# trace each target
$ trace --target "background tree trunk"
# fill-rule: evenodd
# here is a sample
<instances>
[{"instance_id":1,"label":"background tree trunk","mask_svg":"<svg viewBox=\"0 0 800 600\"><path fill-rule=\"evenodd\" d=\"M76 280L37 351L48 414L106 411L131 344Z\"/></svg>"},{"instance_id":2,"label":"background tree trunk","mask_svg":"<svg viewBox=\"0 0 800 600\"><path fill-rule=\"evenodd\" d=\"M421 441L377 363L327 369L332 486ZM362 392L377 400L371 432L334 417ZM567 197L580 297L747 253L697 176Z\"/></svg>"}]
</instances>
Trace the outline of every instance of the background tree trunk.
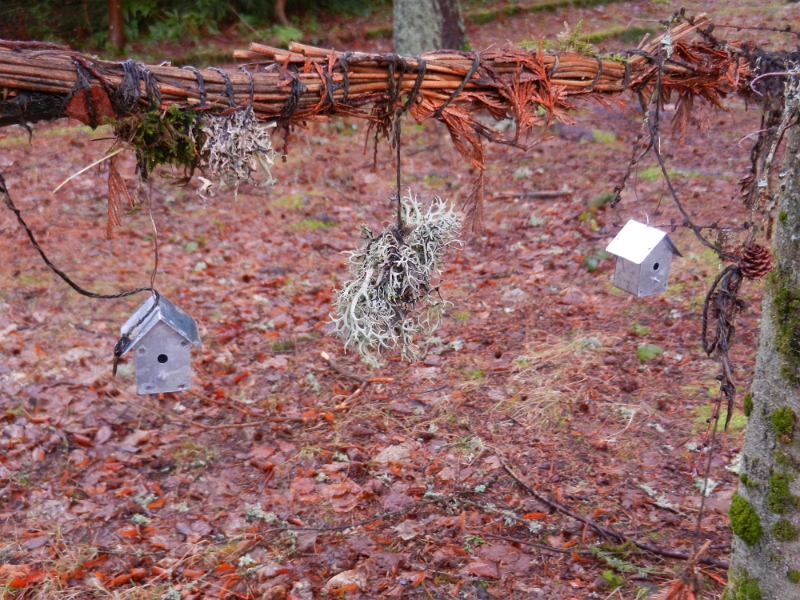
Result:
<instances>
[{"instance_id":1,"label":"background tree trunk","mask_svg":"<svg viewBox=\"0 0 800 600\"><path fill-rule=\"evenodd\" d=\"M108 11L109 21L108 30L109 44L119 51L123 51L125 44L124 24L122 0L108 0Z\"/></svg>"},{"instance_id":2,"label":"background tree trunk","mask_svg":"<svg viewBox=\"0 0 800 600\"><path fill-rule=\"evenodd\" d=\"M800 127L793 127L788 133L774 242L775 268L766 282L755 375L751 393L745 396L745 413L749 415L745 438L740 483L730 508L731 526L735 534L728 586L723 598L727 600L779 600L800 597L800 448L798 415L800 411L800 255Z\"/></svg>"},{"instance_id":3,"label":"background tree trunk","mask_svg":"<svg viewBox=\"0 0 800 600\"><path fill-rule=\"evenodd\" d=\"M290 26L291 24L286 15L285 8L286 4L286 0L275 0L274 10L275 16L279 23L284 26Z\"/></svg>"},{"instance_id":4,"label":"background tree trunk","mask_svg":"<svg viewBox=\"0 0 800 600\"><path fill-rule=\"evenodd\" d=\"M446 49L465 50L467 45L466 34L458 0L394 0L394 52L401 55L416 55L436 49Z\"/></svg>"}]
</instances>

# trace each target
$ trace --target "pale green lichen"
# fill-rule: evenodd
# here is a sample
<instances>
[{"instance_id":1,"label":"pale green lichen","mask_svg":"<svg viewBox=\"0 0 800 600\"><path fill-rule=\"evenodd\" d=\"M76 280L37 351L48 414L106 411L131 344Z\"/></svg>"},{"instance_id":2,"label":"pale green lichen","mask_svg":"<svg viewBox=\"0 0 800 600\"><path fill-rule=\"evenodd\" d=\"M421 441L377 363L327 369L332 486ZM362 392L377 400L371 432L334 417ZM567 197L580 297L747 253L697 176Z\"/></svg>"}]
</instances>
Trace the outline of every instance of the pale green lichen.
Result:
<instances>
[{"instance_id":1,"label":"pale green lichen","mask_svg":"<svg viewBox=\"0 0 800 600\"><path fill-rule=\"evenodd\" d=\"M729 512L730 523L732 531L749 546L753 546L758 543L763 534L763 528L760 519L758 515L747 500L740 496L738 492L734 492Z\"/></svg>"},{"instance_id":2,"label":"pale green lichen","mask_svg":"<svg viewBox=\"0 0 800 600\"><path fill-rule=\"evenodd\" d=\"M362 225L362 236L366 243L357 251L351 252L347 261L355 278L345 284L338 293L336 301L336 313L333 319L334 332L345 340L345 348L354 347L369 364L380 365L379 358L382 350L399 346L404 357L411 359L418 355L418 350L413 337L420 332L432 332L438 325L443 302L439 296L435 280L439 275L445 254L448 249L460 243L456 237L462 223L446 202L437 197L427 209L423 209L410 192L401 200L403 228L393 224L377 235ZM413 314L421 308L420 316Z\"/></svg>"}]
</instances>

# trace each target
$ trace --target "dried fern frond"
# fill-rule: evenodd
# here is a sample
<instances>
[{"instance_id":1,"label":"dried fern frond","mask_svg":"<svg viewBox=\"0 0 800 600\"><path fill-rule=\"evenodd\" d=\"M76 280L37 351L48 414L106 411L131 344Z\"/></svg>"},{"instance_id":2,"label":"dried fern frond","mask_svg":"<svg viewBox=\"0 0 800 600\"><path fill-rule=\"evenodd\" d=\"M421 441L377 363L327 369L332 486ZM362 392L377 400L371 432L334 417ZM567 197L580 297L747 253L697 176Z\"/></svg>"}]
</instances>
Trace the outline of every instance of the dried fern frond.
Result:
<instances>
[{"instance_id":1,"label":"dried fern frond","mask_svg":"<svg viewBox=\"0 0 800 600\"><path fill-rule=\"evenodd\" d=\"M410 191L401 200L402 229L395 225L388 226L377 236L362 224L362 237L366 242L363 247L350 253L348 260L354 279L346 283L337 295L335 316L331 317L335 332L345 341L345 348L354 347L369 364L379 365L381 352L399 346L403 357L410 360L417 356L418 350L414 343L414 335L422 331L431 331L437 327L443 302L431 280L439 275L444 255L449 248L460 243L456 237L462 223L449 204L438 197L424 210ZM421 303L423 308L418 316L413 314Z\"/></svg>"},{"instance_id":2,"label":"dried fern frond","mask_svg":"<svg viewBox=\"0 0 800 600\"><path fill-rule=\"evenodd\" d=\"M201 118L201 126L206 138L203 147L203 162L210 175L221 184L233 185L235 197L238 193L238 187L243 181L253 180L252 174L259 165L268 176L267 185L271 184L275 181L271 174L271 168L274 164L275 152L272 147L270 130L276 123L262 124L256 119L252 107L223 116L206 113ZM203 191L207 190L209 186L204 186Z\"/></svg>"}]
</instances>

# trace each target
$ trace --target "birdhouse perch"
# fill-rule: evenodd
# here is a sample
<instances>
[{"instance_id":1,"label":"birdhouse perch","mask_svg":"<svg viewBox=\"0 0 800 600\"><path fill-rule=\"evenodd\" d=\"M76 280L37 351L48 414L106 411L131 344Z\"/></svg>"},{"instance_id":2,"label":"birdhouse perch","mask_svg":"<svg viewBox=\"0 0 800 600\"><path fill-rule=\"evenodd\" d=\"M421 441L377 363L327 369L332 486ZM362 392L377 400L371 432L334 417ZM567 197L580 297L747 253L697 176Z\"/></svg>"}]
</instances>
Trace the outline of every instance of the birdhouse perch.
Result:
<instances>
[{"instance_id":1,"label":"birdhouse perch","mask_svg":"<svg viewBox=\"0 0 800 600\"><path fill-rule=\"evenodd\" d=\"M187 314L178 308L163 296L159 296L157 306L153 309L156 298L150 297L121 328L121 333L126 342L119 355L125 355L130 349L134 351L136 390L138 394L150 394L190 390L191 384L191 345L202 348L196 322Z\"/></svg>"},{"instance_id":2,"label":"birdhouse perch","mask_svg":"<svg viewBox=\"0 0 800 600\"><path fill-rule=\"evenodd\" d=\"M665 291L668 285L670 269L673 255L681 256L680 252L666 233L633 220L629 221L607 247L606 251L616 256L615 270L613 278L613 285L638 297L650 295Z\"/></svg>"}]
</instances>

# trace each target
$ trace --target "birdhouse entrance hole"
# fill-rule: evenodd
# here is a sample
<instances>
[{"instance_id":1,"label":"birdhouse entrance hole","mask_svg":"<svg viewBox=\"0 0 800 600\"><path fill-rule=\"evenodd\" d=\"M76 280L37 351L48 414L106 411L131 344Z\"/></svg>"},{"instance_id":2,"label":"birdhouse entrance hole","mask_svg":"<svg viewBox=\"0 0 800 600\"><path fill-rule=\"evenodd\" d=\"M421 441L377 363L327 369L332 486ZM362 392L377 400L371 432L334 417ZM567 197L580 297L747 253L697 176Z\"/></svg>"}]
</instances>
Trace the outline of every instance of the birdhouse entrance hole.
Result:
<instances>
[{"instance_id":1,"label":"birdhouse entrance hole","mask_svg":"<svg viewBox=\"0 0 800 600\"><path fill-rule=\"evenodd\" d=\"M168 362L168 356L165 354L159 354L157 358L157 361L162 364Z\"/></svg>"},{"instance_id":2,"label":"birdhouse entrance hole","mask_svg":"<svg viewBox=\"0 0 800 600\"><path fill-rule=\"evenodd\" d=\"M657 261L656 263L654 263L653 268L654 272L656 269L657 271L659 267L659 263Z\"/></svg>"}]
</instances>

